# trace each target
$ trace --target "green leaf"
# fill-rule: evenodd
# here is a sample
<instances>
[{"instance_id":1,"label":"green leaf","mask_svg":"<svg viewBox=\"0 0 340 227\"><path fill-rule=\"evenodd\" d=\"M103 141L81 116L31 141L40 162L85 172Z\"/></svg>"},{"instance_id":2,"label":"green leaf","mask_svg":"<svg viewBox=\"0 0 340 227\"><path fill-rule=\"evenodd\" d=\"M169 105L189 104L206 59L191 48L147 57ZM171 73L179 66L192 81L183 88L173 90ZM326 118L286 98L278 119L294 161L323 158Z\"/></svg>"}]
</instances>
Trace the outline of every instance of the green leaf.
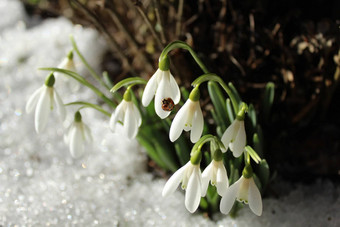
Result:
<instances>
[{"instance_id":1,"label":"green leaf","mask_svg":"<svg viewBox=\"0 0 340 227\"><path fill-rule=\"evenodd\" d=\"M113 93L122 87L133 86L139 84L145 84L148 82L144 79L139 77L130 77L132 78L127 78L119 82L115 85L114 85L110 91L111 92Z\"/></svg>"},{"instance_id":2,"label":"green leaf","mask_svg":"<svg viewBox=\"0 0 340 227\"><path fill-rule=\"evenodd\" d=\"M101 85L107 89L109 89L109 87L107 85L100 77L95 71L89 64L79 50L77 45L75 41L73 36L71 34L70 38L73 48L79 57L82 62L86 67L90 73L93 78L98 81Z\"/></svg>"},{"instance_id":3,"label":"green leaf","mask_svg":"<svg viewBox=\"0 0 340 227\"><path fill-rule=\"evenodd\" d=\"M257 133L254 133L253 136L253 141L254 149L256 150L260 157L263 157L263 149L262 140L261 142L260 138Z\"/></svg>"},{"instance_id":4,"label":"green leaf","mask_svg":"<svg viewBox=\"0 0 340 227\"><path fill-rule=\"evenodd\" d=\"M222 124L218 126L220 126L222 127L222 131L224 131L230 123L231 122L227 122L228 118L227 117L226 99L222 93L220 87L216 84L218 83L210 81L209 83L208 81L208 91L213 104L216 111L217 116L220 120L218 121Z\"/></svg>"},{"instance_id":5,"label":"green leaf","mask_svg":"<svg viewBox=\"0 0 340 227\"><path fill-rule=\"evenodd\" d=\"M55 68L41 68L38 70L43 70L47 71L58 72L62 73L76 80L85 86L89 88L100 98L109 105L113 107L116 107L116 105L112 100L107 97L97 88L89 82L84 78L78 74L72 71L63 69Z\"/></svg>"},{"instance_id":6,"label":"green leaf","mask_svg":"<svg viewBox=\"0 0 340 227\"><path fill-rule=\"evenodd\" d=\"M232 104L229 98L226 100L227 115L229 120L229 122L233 122L235 118L235 115L233 109Z\"/></svg>"},{"instance_id":7,"label":"green leaf","mask_svg":"<svg viewBox=\"0 0 340 227\"><path fill-rule=\"evenodd\" d=\"M251 122L253 129L254 131L255 129L257 124L257 120L255 108L254 108L253 104L250 104L248 108L248 116L251 121Z\"/></svg>"},{"instance_id":8,"label":"green leaf","mask_svg":"<svg viewBox=\"0 0 340 227\"><path fill-rule=\"evenodd\" d=\"M271 108L274 100L275 90L275 86L273 82L268 82L266 85L265 89L265 93L263 103L263 107L264 119L267 120L269 119Z\"/></svg>"},{"instance_id":9,"label":"green leaf","mask_svg":"<svg viewBox=\"0 0 340 227\"><path fill-rule=\"evenodd\" d=\"M86 107L92 108L100 112L109 117L111 116L111 114L103 109L101 106L86 102L82 101L76 101L78 102L73 102L65 104L65 106L74 105L82 105L81 109L85 108Z\"/></svg>"},{"instance_id":10,"label":"green leaf","mask_svg":"<svg viewBox=\"0 0 340 227\"><path fill-rule=\"evenodd\" d=\"M159 166L163 169L167 169L166 166L166 164L159 158L156 150L153 145L151 141L148 140L146 136L141 135L141 133L139 133L136 138L137 138L138 142L144 147L149 157Z\"/></svg>"},{"instance_id":11,"label":"green leaf","mask_svg":"<svg viewBox=\"0 0 340 227\"><path fill-rule=\"evenodd\" d=\"M245 148L245 149L249 154L252 159L258 164L261 160L261 159L256 152L251 146L247 145Z\"/></svg>"},{"instance_id":12,"label":"green leaf","mask_svg":"<svg viewBox=\"0 0 340 227\"><path fill-rule=\"evenodd\" d=\"M263 187L264 188L266 187L269 181L270 173L269 165L265 159L262 159L260 162L259 167L258 165L258 170L257 174L260 180Z\"/></svg>"},{"instance_id":13,"label":"green leaf","mask_svg":"<svg viewBox=\"0 0 340 227\"><path fill-rule=\"evenodd\" d=\"M234 96L235 101L237 104L237 108L233 105L234 106L234 110L236 114L238 113L240 104L242 103L242 99L241 99L239 94L234 86L230 81L228 84L229 89L230 88L233 98Z\"/></svg>"}]
</instances>

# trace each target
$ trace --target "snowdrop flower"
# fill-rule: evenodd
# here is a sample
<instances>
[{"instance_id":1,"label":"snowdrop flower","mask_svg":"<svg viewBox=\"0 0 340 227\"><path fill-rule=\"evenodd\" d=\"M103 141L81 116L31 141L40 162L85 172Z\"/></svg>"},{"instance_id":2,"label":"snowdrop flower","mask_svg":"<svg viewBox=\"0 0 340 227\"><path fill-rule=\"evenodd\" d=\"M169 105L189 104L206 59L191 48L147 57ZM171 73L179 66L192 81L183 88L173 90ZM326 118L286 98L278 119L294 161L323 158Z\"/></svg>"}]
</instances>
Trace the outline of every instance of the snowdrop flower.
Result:
<instances>
[{"instance_id":1,"label":"snowdrop flower","mask_svg":"<svg viewBox=\"0 0 340 227\"><path fill-rule=\"evenodd\" d=\"M210 181L213 186L216 186L218 194L222 196L225 193L229 186L228 178L226 169L223 163L222 154L223 153L219 150L214 152L220 152L219 158L220 156L220 160L217 160L213 159L211 163L206 167L202 174L202 196L205 196L208 188L209 182Z\"/></svg>"},{"instance_id":2,"label":"snowdrop flower","mask_svg":"<svg viewBox=\"0 0 340 227\"><path fill-rule=\"evenodd\" d=\"M154 74L148 82L144 90L142 98L142 103L145 107L149 105L155 95L154 104L155 102L155 110L158 116L163 119L170 115L171 111L162 108L162 100L172 100L176 105L180 100L180 91L176 81L169 71L169 61L168 57L164 57L159 63L159 68Z\"/></svg>"},{"instance_id":3,"label":"snowdrop flower","mask_svg":"<svg viewBox=\"0 0 340 227\"><path fill-rule=\"evenodd\" d=\"M139 111L135 104L131 101L131 92L128 88L124 94L124 98L122 102L117 106L115 110L112 114L110 120L110 127L112 131L112 132L116 132L116 125L119 121L123 123L124 133L129 139L131 139L135 138L138 132L138 128L139 128L142 122L141 116Z\"/></svg>"},{"instance_id":4,"label":"snowdrop flower","mask_svg":"<svg viewBox=\"0 0 340 227\"><path fill-rule=\"evenodd\" d=\"M190 161L182 167L175 172L169 179L165 185L162 192L163 197L167 196L173 193L177 188L180 183L182 183L182 189L186 189L185 198L185 204L186 208L189 212L194 213L197 209L199 205L201 197L202 192L201 188L202 180L201 172L200 168L201 152L198 153L200 154L192 156Z\"/></svg>"},{"instance_id":5,"label":"snowdrop flower","mask_svg":"<svg viewBox=\"0 0 340 227\"><path fill-rule=\"evenodd\" d=\"M246 134L245 129L244 122L243 118L241 121L238 117L232 123L226 130L222 136L221 141L227 150L228 146L233 153L234 157L238 157L242 154L246 144ZM226 152L226 149L221 151Z\"/></svg>"},{"instance_id":6,"label":"snowdrop flower","mask_svg":"<svg viewBox=\"0 0 340 227\"><path fill-rule=\"evenodd\" d=\"M85 144L88 143L92 142L92 137L91 132L87 125L85 125L82 121L82 117L79 111L78 110L75 114L74 121L70 126L66 135L65 136L65 141L69 146L70 152L72 157L74 158L78 158L82 156L84 154Z\"/></svg>"},{"instance_id":7,"label":"snowdrop flower","mask_svg":"<svg viewBox=\"0 0 340 227\"><path fill-rule=\"evenodd\" d=\"M52 72L45 80L45 84L34 92L30 97L26 105L26 112L28 113L32 112L35 107L35 128L37 133L42 132L46 126L48 119L49 114L53 109L55 105L62 120L64 120L66 111L62 101L56 90L55 90L53 86L55 82L55 78Z\"/></svg>"},{"instance_id":8,"label":"snowdrop flower","mask_svg":"<svg viewBox=\"0 0 340 227\"><path fill-rule=\"evenodd\" d=\"M72 71L76 71L76 69L73 58L73 51L71 50L68 54L66 58L64 58L62 62L58 65L58 68L66 69Z\"/></svg>"},{"instance_id":9,"label":"snowdrop flower","mask_svg":"<svg viewBox=\"0 0 340 227\"><path fill-rule=\"evenodd\" d=\"M204 123L203 116L199 101L200 96L198 87L195 87L190 94L189 98L176 115L171 125L169 135L170 140L173 142L178 139L181 134L183 130L187 131L191 130L190 138L191 142L195 143L199 140L201 136L203 131Z\"/></svg>"},{"instance_id":10,"label":"snowdrop flower","mask_svg":"<svg viewBox=\"0 0 340 227\"><path fill-rule=\"evenodd\" d=\"M59 64L57 68L69 70L75 72L76 72L76 67L73 58L73 51L71 50L68 54L66 58L64 58L62 62ZM79 83L75 80L66 76L62 76L62 81L68 83L68 84L70 88L73 92L77 91L80 87L80 83ZM62 73L56 72L54 73L56 77L60 77ZM60 86L59 83L58 86ZM61 81L60 79L59 81Z\"/></svg>"},{"instance_id":11,"label":"snowdrop flower","mask_svg":"<svg viewBox=\"0 0 340 227\"><path fill-rule=\"evenodd\" d=\"M256 185L252 176L252 171L250 165L243 169L243 174L239 180L229 187L222 197L220 204L220 211L225 214L229 213L236 199L240 202L245 202L243 203L248 204L253 213L261 217L262 211L262 200L260 192ZM250 166L250 171L248 170Z\"/></svg>"}]
</instances>

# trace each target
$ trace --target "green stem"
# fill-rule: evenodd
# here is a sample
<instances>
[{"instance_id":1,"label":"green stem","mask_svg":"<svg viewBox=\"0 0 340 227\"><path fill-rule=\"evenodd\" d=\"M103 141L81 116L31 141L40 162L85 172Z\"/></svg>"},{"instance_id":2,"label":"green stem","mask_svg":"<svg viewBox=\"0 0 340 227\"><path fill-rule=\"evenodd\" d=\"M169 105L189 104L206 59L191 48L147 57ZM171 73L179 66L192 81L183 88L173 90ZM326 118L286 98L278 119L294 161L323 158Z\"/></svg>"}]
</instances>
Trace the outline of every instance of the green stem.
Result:
<instances>
[{"instance_id":1,"label":"green stem","mask_svg":"<svg viewBox=\"0 0 340 227\"><path fill-rule=\"evenodd\" d=\"M103 109L98 105L93 104L91 103L80 101L77 102L73 102L65 104L65 106L76 105L84 105L78 109L78 111L85 108L92 108L100 112L109 117L112 115Z\"/></svg>"},{"instance_id":2,"label":"green stem","mask_svg":"<svg viewBox=\"0 0 340 227\"><path fill-rule=\"evenodd\" d=\"M202 146L206 143L210 141L211 141L215 140L215 136L214 136L210 134L209 134L207 135L206 135L200 138L198 142L196 142L196 143L193 147L191 151L191 155L197 150L201 150Z\"/></svg>"},{"instance_id":3,"label":"green stem","mask_svg":"<svg viewBox=\"0 0 340 227\"><path fill-rule=\"evenodd\" d=\"M208 69L207 68L199 58L192 48L186 43L182 41L174 41L167 45L163 50L160 56L160 61L164 59L163 58L167 56L169 52L177 48L181 48L189 51L192 56L204 73L209 73Z\"/></svg>"},{"instance_id":4,"label":"green stem","mask_svg":"<svg viewBox=\"0 0 340 227\"><path fill-rule=\"evenodd\" d=\"M89 71L93 78L96 80L103 86L107 89L110 90L109 86L103 81L100 77L89 64L79 50L73 36L71 35L70 37L73 48L76 52L83 63Z\"/></svg>"},{"instance_id":5,"label":"green stem","mask_svg":"<svg viewBox=\"0 0 340 227\"><path fill-rule=\"evenodd\" d=\"M232 103L235 114L236 115L237 115L239 108L239 104L236 98L231 90L219 76L213 73L205 73L192 82L192 86L196 87L197 86L204 82L209 81L213 81L218 82L228 95L229 96Z\"/></svg>"},{"instance_id":6,"label":"green stem","mask_svg":"<svg viewBox=\"0 0 340 227\"><path fill-rule=\"evenodd\" d=\"M99 89L94 86L84 78L78 74L72 71L63 69L55 68L40 68L40 70L50 71L54 71L62 73L71 77L79 82L85 86L89 88L99 97L105 102L109 105L114 108L116 107L116 104L110 99L103 94Z\"/></svg>"}]
</instances>

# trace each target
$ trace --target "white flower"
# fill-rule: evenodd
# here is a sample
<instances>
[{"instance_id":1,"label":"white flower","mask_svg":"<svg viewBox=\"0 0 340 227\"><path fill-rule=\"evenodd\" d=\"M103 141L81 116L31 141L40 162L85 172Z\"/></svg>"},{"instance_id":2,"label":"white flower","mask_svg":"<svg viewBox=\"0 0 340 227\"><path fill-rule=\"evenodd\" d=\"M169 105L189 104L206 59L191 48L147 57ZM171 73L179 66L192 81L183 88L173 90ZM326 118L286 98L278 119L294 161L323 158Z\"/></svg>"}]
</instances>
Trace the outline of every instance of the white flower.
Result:
<instances>
[{"instance_id":1,"label":"white flower","mask_svg":"<svg viewBox=\"0 0 340 227\"><path fill-rule=\"evenodd\" d=\"M73 59L71 59L67 57L65 58L64 58L62 62L59 64L57 68L66 69L72 71L76 71L76 69Z\"/></svg>"},{"instance_id":2,"label":"white flower","mask_svg":"<svg viewBox=\"0 0 340 227\"><path fill-rule=\"evenodd\" d=\"M113 133L114 132L116 131L116 125L119 121L123 123L124 130L124 134L130 139L135 138L138 132L138 129L142 122L141 116L139 111L132 101L127 101L123 100L116 108L114 112L112 113L110 121L110 127Z\"/></svg>"},{"instance_id":3,"label":"white flower","mask_svg":"<svg viewBox=\"0 0 340 227\"><path fill-rule=\"evenodd\" d=\"M63 73L55 72L54 74L57 78L58 76L57 84L59 84L56 86L61 86L59 82L58 81L61 81L68 84L69 88L74 92L76 92L80 87L80 83L74 79L64 75L60 75ZM59 64L57 68L64 69L75 72L77 71L76 68L73 58L73 54L71 59L69 56L63 59L63 61ZM59 77L61 77L61 80L59 80Z\"/></svg>"},{"instance_id":4,"label":"white flower","mask_svg":"<svg viewBox=\"0 0 340 227\"><path fill-rule=\"evenodd\" d=\"M226 149L229 147L230 149L233 153L234 157L238 157L242 154L246 144L246 134L244 125L244 121L242 120L235 119L233 122L227 129L224 133L221 139L221 140L224 145ZM222 150L224 152L227 150Z\"/></svg>"},{"instance_id":5,"label":"white flower","mask_svg":"<svg viewBox=\"0 0 340 227\"><path fill-rule=\"evenodd\" d=\"M219 161L212 160L212 161L205 169L202 174L202 196L205 196L208 188L209 182L210 181L213 186L216 186L218 194L222 196L226 191L228 188L229 184L228 179L227 172L223 163L223 160Z\"/></svg>"},{"instance_id":6,"label":"white flower","mask_svg":"<svg viewBox=\"0 0 340 227\"><path fill-rule=\"evenodd\" d=\"M65 136L65 141L69 146L70 152L72 157L74 158L78 158L82 156L84 154L85 144L88 143L92 142L92 137L91 132L88 126L83 123L80 116L80 119L75 119L75 120L70 126L66 135ZM77 111L76 116L78 112Z\"/></svg>"},{"instance_id":7,"label":"white flower","mask_svg":"<svg viewBox=\"0 0 340 227\"><path fill-rule=\"evenodd\" d=\"M54 107L54 105L56 105L58 110L58 112L62 120L64 120L66 111L62 101L60 97L56 91L53 87L54 86L48 86L44 84L44 85L35 91L30 97L26 105L26 113L31 113L35 106L35 128L37 132L38 133L42 132L46 126L49 114Z\"/></svg>"},{"instance_id":8,"label":"white flower","mask_svg":"<svg viewBox=\"0 0 340 227\"><path fill-rule=\"evenodd\" d=\"M229 213L236 199L241 202L245 202L243 203L247 204L249 203L250 210L251 209L255 215L261 216L262 212L262 200L261 195L254 181L253 177L247 178L241 176L241 178L236 182L228 188L226 192L222 197L220 205L220 211L225 214Z\"/></svg>"},{"instance_id":9,"label":"white flower","mask_svg":"<svg viewBox=\"0 0 340 227\"><path fill-rule=\"evenodd\" d=\"M149 105L153 97L155 96L155 110L158 116L163 119L167 117L171 112L162 109L162 100L165 99L171 98L176 105L180 100L180 91L177 83L174 78L171 74L169 70L163 71L160 69L158 69L148 82L144 90L142 98L142 103L145 107Z\"/></svg>"},{"instance_id":10,"label":"white flower","mask_svg":"<svg viewBox=\"0 0 340 227\"><path fill-rule=\"evenodd\" d=\"M182 189L186 189L185 198L185 205L188 211L192 213L195 212L199 205L201 197L201 186L202 178L199 164L195 165L190 161L174 173L169 179L165 185L162 192L163 197L172 194L176 189L182 181Z\"/></svg>"},{"instance_id":11,"label":"white flower","mask_svg":"<svg viewBox=\"0 0 340 227\"><path fill-rule=\"evenodd\" d=\"M186 102L178 112L175 117L171 125L170 130L169 136L171 141L173 142L178 139L181 134L183 130L187 131L191 130L190 139L192 143L196 143L200 138L202 134L203 130L204 123L202 111L201 110L199 101L193 101L189 99Z\"/></svg>"}]
</instances>

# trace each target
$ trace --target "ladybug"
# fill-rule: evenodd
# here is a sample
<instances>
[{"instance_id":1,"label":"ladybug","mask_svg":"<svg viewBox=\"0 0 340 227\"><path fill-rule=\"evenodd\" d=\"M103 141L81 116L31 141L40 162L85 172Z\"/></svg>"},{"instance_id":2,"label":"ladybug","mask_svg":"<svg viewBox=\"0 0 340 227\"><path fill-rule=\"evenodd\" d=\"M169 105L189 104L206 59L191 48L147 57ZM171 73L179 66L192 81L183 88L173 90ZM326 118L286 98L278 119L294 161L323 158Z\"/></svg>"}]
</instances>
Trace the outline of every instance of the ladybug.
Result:
<instances>
[{"instance_id":1,"label":"ladybug","mask_svg":"<svg viewBox=\"0 0 340 227\"><path fill-rule=\"evenodd\" d=\"M174 101L170 98L164 98L166 99L162 99L162 109L166 111L171 111L173 110L175 106Z\"/></svg>"}]
</instances>

